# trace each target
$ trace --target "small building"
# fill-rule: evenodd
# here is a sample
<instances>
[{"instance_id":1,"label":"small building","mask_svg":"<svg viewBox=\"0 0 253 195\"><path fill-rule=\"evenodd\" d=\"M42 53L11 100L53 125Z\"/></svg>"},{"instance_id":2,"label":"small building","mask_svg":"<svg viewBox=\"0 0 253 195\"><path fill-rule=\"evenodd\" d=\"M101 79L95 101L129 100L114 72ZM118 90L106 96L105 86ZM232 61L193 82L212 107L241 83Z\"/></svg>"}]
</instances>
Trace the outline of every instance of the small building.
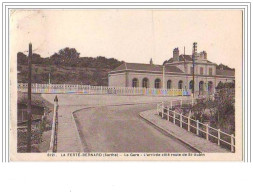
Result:
<instances>
[{"instance_id":1,"label":"small building","mask_svg":"<svg viewBox=\"0 0 253 195\"><path fill-rule=\"evenodd\" d=\"M179 49L175 48L173 51L173 57L165 61L163 65L155 65L151 59L149 64L137 63L124 63L115 69L108 73L108 80L109 86L120 87L135 87L152 88L175 89L184 89L191 93L193 88L193 76L194 78L194 89L195 93L200 94L205 94L207 91L209 94L213 94L215 89L219 82L234 82L235 78L235 71L231 69L230 70L220 69L217 68L217 64L212 62L207 59L207 52L203 51L197 54L197 43L193 43L195 44L194 55L188 55L180 54ZM193 70L193 62L194 64L194 73Z\"/></svg>"}]
</instances>

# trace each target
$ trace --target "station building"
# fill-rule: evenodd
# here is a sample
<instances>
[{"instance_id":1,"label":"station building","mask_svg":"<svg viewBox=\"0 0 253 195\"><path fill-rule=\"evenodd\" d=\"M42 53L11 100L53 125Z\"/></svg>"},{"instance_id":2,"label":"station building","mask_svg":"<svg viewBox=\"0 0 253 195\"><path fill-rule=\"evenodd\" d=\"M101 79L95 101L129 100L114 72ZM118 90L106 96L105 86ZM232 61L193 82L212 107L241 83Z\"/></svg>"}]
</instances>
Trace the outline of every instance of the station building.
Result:
<instances>
[{"instance_id":1,"label":"station building","mask_svg":"<svg viewBox=\"0 0 253 195\"><path fill-rule=\"evenodd\" d=\"M139 63L129 63L125 62L115 69L109 72L108 76L109 86L120 87L136 87L151 88L174 89L184 89L191 93L193 88L193 76L194 78L194 89L195 93L199 94L203 94L207 93L212 94L215 92L215 88L219 82L235 82L235 70L230 70L218 69L217 64L212 62L207 59L207 52L203 51L198 53L197 48L196 46L192 55L188 55L180 54L179 49L175 48L173 51L173 57L165 61L163 65L154 65L151 59L149 64ZM194 74L193 71L193 58L194 60ZM196 43L193 44L197 45Z\"/></svg>"}]
</instances>

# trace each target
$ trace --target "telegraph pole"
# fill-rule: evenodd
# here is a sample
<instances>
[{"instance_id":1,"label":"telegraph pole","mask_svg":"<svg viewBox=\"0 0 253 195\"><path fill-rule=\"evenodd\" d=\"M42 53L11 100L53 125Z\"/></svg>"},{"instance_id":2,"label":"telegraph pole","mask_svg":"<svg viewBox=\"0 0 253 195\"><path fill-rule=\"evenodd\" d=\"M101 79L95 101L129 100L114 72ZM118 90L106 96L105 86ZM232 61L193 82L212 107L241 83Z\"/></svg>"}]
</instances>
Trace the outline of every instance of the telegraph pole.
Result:
<instances>
[{"instance_id":1,"label":"telegraph pole","mask_svg":"<svg viewBox=\"0 0 253 195\"><path fill-rule=\"evenodd\" d=\"M197 44L195 41L193 44L193 51L192 55L193 63L193 70L192 74L193 78L193 84L192 88L193 94L193 99L195 95L195 56L197 49Z\"/></svg>"},{"instance_id":2,"label":"telegraph pole","mask_svg":"<svg viewBox=\"0 0 253 195\"><path fill-rule=\"evenodd\" d=\"M28 71L28 94L27 111L28 118L27 125L27 152L30 153L31 151L31 137L32 131L31 127L32 119L31 100L31 83L32 67L32 45L30 42L29 46L28 63L29 70Z\"/></svg>"},{"instance_id":3,"label":"telegraph pole","mask_svg":"<svg viewBox=\"0 0 253 195\"><path fill-rule=\"evenodd\" d=\"M185 45L184 47L184 57L183 55L184 60L184 64L185 72L187 73L186 63L185 56ZM187 86L186 88L188 82L188 78L186 75L185 79L186 83L185 81L186 85L185 83L185 92L187 90Z\"/></svg>"},{"instance_id":4,"label":"telegraph pole","mask_svg":"<svg viewBox=\"0 0 253 195\"><path fill-rule=\"evenodd\" d=\"M164 91L165 89L165 64L163 64L163 86L162 87Z\"/></svg>"}]
</instances>

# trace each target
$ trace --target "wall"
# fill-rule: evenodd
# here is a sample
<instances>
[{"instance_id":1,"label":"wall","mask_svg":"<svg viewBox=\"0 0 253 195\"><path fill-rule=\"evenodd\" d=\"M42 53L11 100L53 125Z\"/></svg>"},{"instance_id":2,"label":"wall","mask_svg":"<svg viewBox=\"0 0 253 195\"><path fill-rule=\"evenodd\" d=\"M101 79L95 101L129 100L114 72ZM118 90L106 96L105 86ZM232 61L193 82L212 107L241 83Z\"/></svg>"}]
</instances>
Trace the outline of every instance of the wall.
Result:
<instances>
[{"instance_id":1,"label":"wall","mask_svg":"<svg viewBox=\"0 0 253 195\"><path fill-rule=\"evenodd\" d=\"M200 68L203 68L203 75L209 75L209 68L212 68L212 75L216 75L216 67L214 65L200 64L196 64L195 67L195 74L200 74ZM192 64L187 64L188 68L188 69L189 72L187 73L191 74L191 70Z\"/></svg>"},{"instance_id":2,"label":"wall","mask_svg":"<svg viewBox=\"0 0 253 195\"><path fill-rule=\"evenodd\" d=\"M109 86L122 87L126 87L126 73L119 73L115 74L109 74L108 77L108 84Z\"/></svg>"},{"instance_id":3,"label":"wall","mask_svg":"<svg viewBox=\"0 0 253 195\"><path fill-rule=\"evenodd\" d=\"M161 88L163 82L162 77L163 79L162 74L156 73L157 74L151 73L149 74L145 73L129 72L128 75L128 80L127 85L128 87L132 87L132 81L134 78L138 79L139 85L139 87L142 87L142 81L144 78L148 78L149 82L149 88L154 88L155 86L155 81L158 77L161 81ZM165 88L167 88L167 81L170 80L172 81L171 86L171 88L178 89L178 84L181 79L183 82L183 88L189 90L189 84L192 79L192 76L186 75L179 75L181 74L176 75L166 74L165 77ZM220 81L223 82L231 82L235 79L232 77L233 78L226 77L228 78L217 77L206 75L201 76L199 75L195 75L195 91L199 91L199 84L202 80L204 83L208 83L210 80L213 84L213 87L216 87ZM126 78L125 73L117 74L109 76L109 86L116 86L125 87ZM207 86L205 84L204 88L205 90ZM212 65L209 67L213 67Z\"/></svg>"}]
</instances>

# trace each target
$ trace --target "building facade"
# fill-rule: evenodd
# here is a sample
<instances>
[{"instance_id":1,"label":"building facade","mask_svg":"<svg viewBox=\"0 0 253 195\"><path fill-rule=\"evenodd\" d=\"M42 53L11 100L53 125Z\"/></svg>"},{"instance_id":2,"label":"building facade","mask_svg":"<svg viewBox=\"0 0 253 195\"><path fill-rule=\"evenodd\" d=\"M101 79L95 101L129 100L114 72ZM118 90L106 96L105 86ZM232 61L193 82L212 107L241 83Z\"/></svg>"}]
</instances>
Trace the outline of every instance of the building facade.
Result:
<instances>
[{"instance_id":1,"label":"building facade","mask_svg":"<svg viewBox=\"0 0 253 195\"><path fill-rule=\"evenodd\" d=\"M122 87L137 87L152 88L175 89L186 89L190 94L193 90L193 82L194 84L194 89L195 93L202 94L206 93L206 92L210 94L214 93L215 89L219 82L235 82L235 70L230 70L218 69L216 63L210 62L207 58L207 52L203 51L199 53L197 51L197 44L195 43L193 50L193 55L188 55L180 54L178 48L173 49L173 57L166 61L165 61L163 65L154 65L151 59L149 64L133 63L124 63L109 73L108 76L109 86ZM194 71L193 68L193 63L194 65Z\"/></svg>"}]
</instances>

